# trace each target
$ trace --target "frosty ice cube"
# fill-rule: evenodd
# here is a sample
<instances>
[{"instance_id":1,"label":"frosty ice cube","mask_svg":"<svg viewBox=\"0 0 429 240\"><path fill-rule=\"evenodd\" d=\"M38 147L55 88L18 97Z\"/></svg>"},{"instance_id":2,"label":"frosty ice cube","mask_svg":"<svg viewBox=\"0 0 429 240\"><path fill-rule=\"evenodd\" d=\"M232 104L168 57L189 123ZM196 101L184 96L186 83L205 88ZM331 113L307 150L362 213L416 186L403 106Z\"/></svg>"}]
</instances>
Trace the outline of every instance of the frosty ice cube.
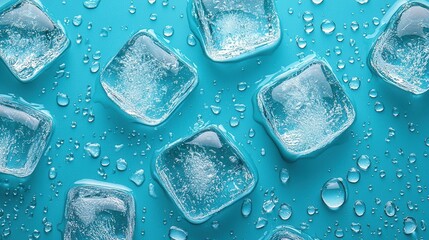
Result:
<instances>
[{"instance_id":1,"label":"frosty ice cube","mask_svg":"<svg viewBox=\"0 0 429 240\"><path fill-rule=\"evenodd\" d=\"M349 99L344 92L332 71L325 61L313 57L305 60L286 71L273 76L269 79L269 83L263 86L257 95L257 101L262 117L262 121L268 131L274 139L282 152L285 158L289 160L295 160L302 156L308 156L314 154L329 144L352 124L355 118L355 111Z\"/></svg>"},{"instance_id":2,"label":"frosty ice cube","mask_svg":"<svg viewBox=\"0 0 429 240\"><path fill-rule=\"evenodd\" d=\"M284 239L291 240L312 240L312 238L306 234L290 226L279 226L264 238L264 240L286 240Z\"/></svg>"},{"instance_id":3,"label":"frosty ice cube","mask_svg":"<svg viewBox=\"0 0 429 240\"><path fill-rule=\"evenodd\" d=\"M27 177L33 172L43 154L48 142L52 129L52 118L47 112L40 110L40 106L33 105L25 102L24 100L9 96L4 95L0 95L0 173L12 175L19 177Z\"/></svg>"},{"instance_id":4,"label":"frosty ice cube","mask_svg":"<svg viewBox=\"0 0 429 240\"><path fill-rule=\"evenodd\" d=\"M19 80L26 82L35 78L36 76L65 51L69 44L69 41L62 27L59 22L55 23L47 14L40 5L31 0L23 0L2 12L0 16L0 56L11 71Z\"/></svg>"},{"instance_id":5,"label":"frosty ice cube","mask_svg":"<svg viewBox=\"0 0 429 240\"><path fill-rule=\"evenodd\" d=\"M198 83L196 69L187 63L178 55L161 44L152 33L145 31L140 31L132 37L112 60L108 64L101 74L101 83L109 98L119 106L123 111L139 120L144 124L153 126L161 123L167 119L170 115L194 88Z\"/></svg>"},{"instance_id":6,"label":"frosty ice cube","mask_svg":"<svg viewBox=\"0 0 429 240\"><path fill-rule=\"evenodd\" d=\"M417 94L421 94L429 90L429 6L419 2L408 2L401 6L391 18L385 30L379 37L373 47L370 56L369 61L374 71L382 77L387 82L407 91Z\"/></svg>"},{"instance_id":7,"label":"frosty ice cube","mask_svg":"<svg viewBox=\"0 0 429 240\"><path fill-rule=\"evenodd\" d=\"M92 180L82 180L75 183L78 185L70 189L68 193L65 211L66 224L64 234L64 240L85 239L117 239L132 240L133 236L135 221L135 205L131 190L123 186L114 184L100 182Z\"/></svg>"},{"instance_id":8,"label":"frosty ice cube","mask_svg":"<svg viewBox=\"0 0 429 240\"><path fill-rule=\"evenodd\" d=\"M252 191L257 181L257 173L248 160L232 143L230 139L216 127L212 126L207 128L188 138L172 144L165 149L159 156L154 163L154 172L160 183L189 221L193 223L201 223L207 220L214 214L237 201Z\"/></svg>"},{"instance_id":9,"label":"frosty ice cube","mask_svg":"<svg viewBox=\"0 0 429 240\"><path fill-rule=\"evenodd\" d=\"M192 17L190 22L195 31L200 38L204 46L205 51L209 58L215 61L229 61L238 60L273 46L277 44L280 40L281 33L279 19L275 8L275 4L273 0L232 0L228 1L208 0L193 0L191 8Z\"/></svg>"}]
</instances>

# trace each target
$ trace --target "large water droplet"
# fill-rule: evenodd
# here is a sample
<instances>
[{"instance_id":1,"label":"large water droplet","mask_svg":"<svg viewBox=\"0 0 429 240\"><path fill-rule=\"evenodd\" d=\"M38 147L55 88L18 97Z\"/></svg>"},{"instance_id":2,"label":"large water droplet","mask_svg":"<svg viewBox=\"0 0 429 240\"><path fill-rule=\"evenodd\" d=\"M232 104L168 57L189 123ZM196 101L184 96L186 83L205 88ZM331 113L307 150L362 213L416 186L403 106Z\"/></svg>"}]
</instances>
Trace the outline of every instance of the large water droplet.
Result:
<instances>
[{"instance_id":1,"label":"large water droplet","mask_svg":"<svg viewBox=\"0 0 429 240\"><path fill-rule=\"evenodd\" d=\"M405 217L403 223L403 230L406 235L409 235L414 233L417 227L417 225L416 220L412 217Z\"/></svg>"},{"instance_id":2,"label":"large water droplet","mask_svg":"<svg viewBox=\"0 0 429 240\"><path fill-rule=\"evenodd\" d=\"M285 203L281 205L278 212L279 217L283 220L287 220L291 217L292 213L292 209L290 205Z\"/></svg>"},{"instance_id":3,"label":"large water droplet","mask_svg":"<svg viewBox=\"0 0 429 240\"><path fill-rule=\"evenodd\" d=\"M345 183L342 178L334 178L327 181L322 188L321 193L321 197L323 201L327 207L333 210L336 210L340 208L345 202L347 198L347 191Z\"/></svg>"},{"instance_id":4,"label":"large water droplet","mask_svg":"<svg viewBox=\"0 0 429 240\"><path fill-rule=\"evenodd\" d=\"M252 203L251 199L247 198L245 199L244 199L241 209L241 210L243 217L247 217L251 214L252 210Z\"/></svg>"},{"instance_id":5,"label":"large water droplet","mask_svg":"<svg viewBox=\"0 0 429 240\"><path fill-rule=\"evenodd\" d=\"M366 211L366 206L364 202L360 200L357 200L354 205L354 211L357 216L360 217L364 215Z\"/></svg>"},{"instance_id":6,"label":"large water droplet","mask_svg":"<svg viewBox=\"0 0 429 240\"><path fill-rule=\"evenodd\" d=\"M384 209L385 214L389 217L393 217L396 213L396 205L391 201L387 201L389 202L386 202Z\"/></svg>"},{"instance_id":7,"label":"large water droplet","mask_svg":"<svg viewBox=\"0 0 429 240\"><path fill-rule=\"evenodd\" d=\"M360 169L364 170L362 171L367 171L371 164L371 161L369 156L367 155L362 155L358 158L357 163Z\"/></svg>"},{"instance_id":8,"label":"large water droplet","mask_svg":"<svg viewBox=\"0 0 429 240\"><path fill-rule=\"evenodd\" d=\"M326 34L332 34L336 27L336 25L333 21L326 19L325 18L322 22L321 26L321 30Z\"/></svg>"}]
</instances>

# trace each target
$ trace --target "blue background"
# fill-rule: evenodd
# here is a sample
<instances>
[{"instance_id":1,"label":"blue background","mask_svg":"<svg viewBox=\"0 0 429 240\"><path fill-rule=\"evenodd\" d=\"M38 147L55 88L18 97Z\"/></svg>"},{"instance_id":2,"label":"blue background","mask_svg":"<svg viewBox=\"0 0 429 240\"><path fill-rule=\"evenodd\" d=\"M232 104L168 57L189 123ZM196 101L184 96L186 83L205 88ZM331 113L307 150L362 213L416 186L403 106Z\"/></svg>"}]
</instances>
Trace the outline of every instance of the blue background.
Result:
<instances>
[{"instance_id":1,"label":"blue background","mask_svg":"<svg viewBox=\"0 0 429 240\"><path fill-rule=\"evenodd\" d=\"M429 238L429 232L421 229L420 221L428 222L429 197L428 188L429 177L428 150L424 140L429 136L429 94L415 96L386 83L370 71L367 65L367 56L374 39L364 37L377 29L372 22L373 17L381 18L393 6L394 0L371 1L361 6L355 0L325 1L319 6L308 0L277 0L277 9L281 20L283 37L278 48L241 62L222 64L212 62L205 56L200 44L192 47L187 44L187 37L191 32L188 25L186 1L170 0L166 6L159 0L153 6L145 0L135 0L136 14L129 14L130 1L102 0L98 8L90 10L84 8L81 0L44 0L44 4L53 18L62 22L72 43L70 48L46 71L29 84L22 84L0 63L1 93L12 93L31 102L43 104L54 116L55 130L46 156L42 158L32 176L19 185L3 176L0 180L3 186L0 190L0 234L10 231L9 239L25 239L36 230L41 232L40 239L60 239L63 215L66 193L75 181L85 178L103 180L99 173L100 167L107 175L106 181L122 184L133 189L136 202L136 218L135 239L168 239L168 230L173 225L188 231L188 239L257 239L280 224L291 225L314 237L332 239L337 228L343 230L345 239L384 239ZM328 149L316 157L289 163L282 159L277 148L262 126L254 120L252 98L261 79L312 53L326 58L355 106L357 118L354 124ZM253 211L247 219L241 216L242 200L218 214L204 224L194 225L187 222L151 175L150 166L160 148L167 144L192 133L194 129L206 124L221 124L236 137L241 149L250 153L259 172L259 181L255 189L248 197L253 201ZM165 25L174 26L174 35L165 39L168 47L177 49L199 68L199 85L164 124L155 128L143 126L123 114L105 95L99 83L99 73L90 73L93 55L98 49L101 53L100 63L103 68L108 61L134 33L141 29L153 29L161 39ZM345 178L350 167L357 167L355 158L365 153L373 159L369 170L361 173L361 180L356 184L348 184L349 199L338 211L330 211L321 201L320 190L325 181L334 177ZM405 216L414 217L419 225L414 236L406 236L402 231ZM83 149L87 142L101 143L101 157L92 159ZM314 13L314 32L306 35L302 16L305 10ZM139 168L145 169L146 181L138 188L128 178ZM247 108L238 126L234 128L229 125L231 117L241 117L234 107L235 103L245 104ZM281 220L277 213L281 203L288 203L293 209L292 217L286 221ZM319 27L324 18L336 22L336 31L326 36ZM384 204L389 200L394 201L399 210L395 217L389 218L384 213ZM263 214L262 203L272 197L279 198L273 213ZM352 90L342 79L343 74L360 79L361 84L359 90ZM357 199L366 203L366 212L361 218L354 215L353 204ZM56 103L57 92L69 94L70 104L66 107L59 107ZM289 169L290 179L284 186L279 179L279 172L283 167ZM129 168L123 172L115 171L117 158L125 158ZM53 231L44 234L42 220L45 216L53 225ZM254 225L259 216L269 221L264 228L257 230ZM69 77L56 78L59 66L64 63ZM352 222L361 224L362 232L354 235L350 228ZM82 15L83 21L80 27L73 26L72 21L75 15ZM302 50L296 44L296 37L303 37L308 45ZM57 177L51 181L47 175L51 166L57 169ZM110 157L110 166L101 168L100 161L103 156ZM375 101L384 103L384 111L379 113L374 110ZM157 198L150 197L148 190L149 183L154 184ZM397 131L389 143L385 141L390 127ZM246 82L249 87L243 92L237 91L239 82ZM220 115L213 115L210 105L222 107ZM318 213L312 216L306 213L309 206L317 207ZM95 115L95 121L89 123L85 107ZM412 153L416 153L417 161L410 165L407 157ZM353 32L350 27L353 20L359 23L359 29ZM101 28L109 28L108 37L100 37ZM376 89L378 96L374 99L368 96L370 89ZM339 59L347 63L344 69L336 69ZM344 33L344 42L336 41L336 33ZM400 112L398 118L391 115L394 107ZM76 43L77 34L84 36L81 44ZM402 179L395 176L399 168L404 173ZM148 19L153 12L157 14L156 22ZM91 58L88 64L83 63L85 53ZM255 137L248 138L250 128L255 130ZM337 45L343 52L336 56L334 49ZM218 229L212 227L212 221L219 221ZM412 211L406 206L409 201L415 206ZM71 153L74 157L73 162L65 159ZM214 102L217 94L222 98L220 103ZM114 150L117 144L125 145L118 151ZM355 47L350 45L350 38L356 41ZM384 178L379 177L382 170L387 174ZM356 60L349 64L350 56ZM415 129L410 132L410 123ZM86 99L90 87L90 98ZM78 125L71 128L73 121ZM76 141L81 146L76 149Z\"/></svg>"}]
</instances>

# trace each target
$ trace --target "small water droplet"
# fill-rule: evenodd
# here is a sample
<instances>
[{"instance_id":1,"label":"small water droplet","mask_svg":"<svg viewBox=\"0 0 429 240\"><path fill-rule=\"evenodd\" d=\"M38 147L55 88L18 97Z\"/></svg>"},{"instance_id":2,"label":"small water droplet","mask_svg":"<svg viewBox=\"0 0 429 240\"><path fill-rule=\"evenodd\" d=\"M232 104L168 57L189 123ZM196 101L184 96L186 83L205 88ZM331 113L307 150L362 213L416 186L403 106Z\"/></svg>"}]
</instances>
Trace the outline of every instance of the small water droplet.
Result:
<instances>
[{"instance_id":1,"label":"small water droplet","mask_svg":"<svg viewBox=\"0 0 429 240\"><path fill-rule=\"evenodd\" d=\"M321 2L322 4L324 0L312 0L312 4L313 3L317 5L321 4Z\"/></svg>"},{"instance_id":2,"label":"small water droplet","mask_svg":"<svg viewBox=\"0 0 429 240\"><path fill-rule=\"evenodd\" d=\"M171 37L174 33L174 28L172 26L168 25L166 26L165 27L163 31L164 36L167 37Z\"/></svg>"},{"instance_id":3,"label":"small water droplet","mask_svg":"<svg viewBox=\"0 0 429 240\"><path fill-rule=\"evenodd\" d=\"M241 210L242 216L246 218L247 217L251 214L252 210L252 203L251 199L247 198L245 199L244 200L242 204Z\"/></svg>"},{"instance_id":4,"label":"small water droplet","mask_svg":"<svg viewBox=\"0 0 429 240\"><path fill-rule=\"evenodd\" d=\"M358 165L361 170L365 171L369 170L368 169L371 165L371 161L369 156L367 155L362 155L358 158L357 163Z\"/></svg>"},{"instance_id":5,"label":"small water droplet","mask_svg":"<svg viewBox=\"0 0 429 240\"><path fill-rule=\"evenodd\" d=\"M69 98L67 94L61 93L59 92L57 95L56 99L58 106L65 107L69 105Z\"/></svg>"},{"instance_id":6,"label":"small water droplet","mask_svg":"<svg viewBox=\"0 0 429 240\"><path fill-rule=\"evenodd\" d=\"M336 27L336 25L333 21L326 19L325 18L322 22L321 26L321 30L326 34L332 34L334 31Z\"/></svg>"},{"instance_id":7,"label":"small water droplet","mask_svg":"<svg viewBox=\"0 0 429 240\"><path fill-rule=\"evenodd\" d=\"M374 108L376 112L383 112L384 110L384 104L378 101L376 103L375 101Z\"/></svg>"},{"instance_id":8,"label":"small water droplet","mask_svg":"<svg viewBox=\"0 0 429 240\"><path fill-rule=\"evenodd\" d=\"M263 211L266 213L271 213L275 207L275 205L274 201L270 199L271 200L268 200L264 201L263 206Z\"/></svg>"},{"instance_id":9,"label":"small water droplet","mask_svg":"<svg viewBox=\"0 0 429 240\"><path fill-rule=\"evenodd\" d=\"M287 168L282 168L280 172L280 179L283 184L286 184L288 181L290 177L289 172Z\"/></svg>"},{"instance_id":10,"label":"small water droplet","mask_svg":"<svg viewBox=\"0 0 429 240\"><path fill-rule=\"evenodd\" d=\"M82 21L82 16L80 15L76 15L75 17L74 15L73 21L73 25L77 27L81 25Z\"/></svg>"},{"instance_id":11,"label":"small water droplet","mask_svg":"<svg viewBox=\"0 0 429 240\"><path fill-rule=\"evenodd\" d=\"M360 174L359 170L355 168L351 168L351 170L350 168L347 174L347 178L348 182L353 183L357 183L360 179Z\"/></svg>"},{"instance_id":12,"label":"small water droplet","mask_svg":"<svg viewBox=\"0 0 429 240\"><path fill-rule=\"evenodd\" d=\"M186 240L188 235L188 233L182 229L175 226L171 226L169 232L169 236L171 240Z\"/></svg>"},{"instance_id":13,"label":"small water droplet","mask_svg":"<svg viewBox=\"0 0 429 240\"><path fill-rule=\"evenodd\" d=\"M384 210L385 214L389 217L393 217L396 213L396 206L394 202L390 201L386 202L386 203L384 207Z\"/></svg>"},{"instance_id":14,"label":"small water droplet","mask_svg":"<svg viewBox=\"0 0 429 240\"><path fill-rule=\"evenodd\" d=\"M239 125L240 121L238 118L233 116L232 118L231 116L230 122L230 126L233 127L237 127Z\"/></svg>"},{"instance_id":15,"label":"small water droplet","mask_svg":"<svg viewBox=\"0 0 429 240\"><path fill-rule=\"evenodd\" d=\"M48 175L51 180L56 178L57 174L57 172L55 168L56 167L52 167L49 169L49 173Z\"/></svg>"},{"instance_id":16,"label":"small water droplet","mask_svg":"<svg viewBox=\"0 0 429 240\"><path fill-rule=\"evenodd\" d=\"M100 156L101 148L100 144L98 143L92 143L90 142L86 144L84 150L93 158L98 158Z\"/></svg>"},{"instance_id":17,"label":"small water droplet","mask_svg":"<svg viewBox=\"0 0 429 240\"><path fill-rule=\"evenodd\" d=\"M195 36L193 34L189 34L187 38L187 42L189 46L193 46L192 47L196 45L197 42Z\"/></svg>"},{"instance_id":18,"label":"small water droplet","mask_svg":"<svg viewBox=\"0 0 429 240\"><path fill-rule=\"evenodd\" d=\"M137 186L141 186L143 183L145 179L144 170L142 169L140 169L136 171L130 178L131 181L134 182Z\"/></svg>"},{"instance_id":19,"label":"small water droplet","mask_svg":"<svg viewBox=\"0 0 429 240\"><path fill-rule=\"evenodd\" d=\"M366 211L366 206L364 202L360 200L356 200L358 201L355 201L354 207L354 211L357 216L360 217L364 215Z\"/></svg>"},{"instance_id":20,"label":"small water droplet","mask_svg":"<svg viewBox=\"0 0 429 240\"><path fill-rule=\"evenodd\" d=\"M116 165L117 170L121 171L125 171L127 168L127 163L125 159L121 158L117 160Z\"/></svg>"},{"instance_id":21,"label":"small water droplet","mask_svg":"<svg viewBox=\"0 0 429 240\"><path fill-rule=\"evenodd\" d=\"M265 227L267 225L268 221L266 218L262 217L258 217L257 221L255 225L256 229L261 229Z\"/></svg>"},{"instance_id":22,"label":"small water droplet","mask_svg":"<svg viewBox=\"0 0 429 240\"><path fill-rule=\"evenodd\" d=\"M93 9L97 8L100 2L100 0L85 0L83 3L84 7L88 9Z\"/></svg>"},{"instance_id":23,"label":"small water droplet","mask_svg":"<svg viewBox=\"0 0 429 240\"><path fill-rule=\"evenodd\" d=\"M292 209L290 205L285 203L281 204L281 205L278 211L278 213L279 217L283 220L288 220L292 215Z\"/></svg>"}]
</instances>

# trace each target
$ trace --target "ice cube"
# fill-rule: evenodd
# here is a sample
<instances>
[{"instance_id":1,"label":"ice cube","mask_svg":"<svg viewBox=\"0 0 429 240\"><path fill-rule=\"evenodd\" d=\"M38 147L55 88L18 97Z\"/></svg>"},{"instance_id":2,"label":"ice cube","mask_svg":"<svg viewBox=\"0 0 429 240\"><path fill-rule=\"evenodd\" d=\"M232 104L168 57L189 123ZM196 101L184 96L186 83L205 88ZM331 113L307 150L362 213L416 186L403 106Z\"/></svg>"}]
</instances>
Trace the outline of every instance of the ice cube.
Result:
<instances>
[{"instance_id":1,"label":"ice cube","mask_svg":"<svg viewBox=\"0 0 429 240\"><path fill-rule=\"evenodd\" d=\"M312 238L308 235L290 226L279 226L270 233L267 236L264 240L312 240Z\"/></svg>"},{"instance_id":2,"label":"ice cube","mask_svg":"<svg viewBox=\"0 0 429 240\"><path fill-rule=\"evenodd\" d=\"M196 69L184 61L181 57L170 50L158 41L152 32L145 31L140 31L132 37L112 60L108 64L101 74L101 83L109 98L119 106L123 111L136 118L144 124L153 126L161 123L167 119L171 114L193 89L197 85L198 79Z\"/></svg>"},{"instance_id":3,"label":"ice cube","mask_svg":"<svg viewBox=\"0 0 429 240\"><path fill-rule=\"evenodd\" d=\"M64 234L64 240L79 239L122 239L129 240L133 239L133 235L135 222L135 205L131 190L121 185L107 183L90 180L83 180L76 182L76 186L68 191L65 213L66 224Z\"/></svg>"},{"instance_id":4,"label":"ice cube","mask_svg":"<svg viewBox=\"0 0 429 240\"><path fill-rule=\"evenodd\" d=\"M52 118L47 112L40 110L40 106L33 105L15 97L4 95L0 95L0 173L13 175L17 177L27 177L33 172L43 154L48 142L52 129Z\"/></svg>"},{"instance_id":5,"label":"ice cube","mask_svg":"<svg viewBox=\"0 0 429 240\"><path fill-rule=\"evenodd\" d=\"M193 223L201 223L207 220L214 214L237 201L252 191L257 181L257 175L256 171L249 161L250 160L234 146L228 136L223 133L225 131L213 126L211 126L186 139L174 143L168 146L159 156L154 163L154 172L160 183L189 221Z\"/></svg>"},{"instance_id":6,"label":"ice cube","mask_svg":"<svg viewBox=\"0 0 429 240\"><path fill-rule=\"evenodd\" d=\"M43 70L66 50L69 44L69 41L65 33L63 28L59 22L55 23L47 14L39 4L32 0L23 0L2 12L0 16L0 56L11 71L18 79L24 82L32 80Z\"/></svg>"},{"instance_id":7,"label":"ice cube","mask_svg":"<svg viewBox=\"0 0 429 240\"><path fill-rule=\"evenodd\" d=\"M274 0L232 0L228 1L208 0L193 0L191 8L192 15L191 22L192 27L203 42L204 48L208 57L215 61L227 61L238 60L258 52L262 50L276 45L280 40L281 33L280 28L279 18L276 11Z\"/></svg>"},{"instance_id":8,"label":"ice cube","mask_svg":"<svg viewBox=\"0 0 429 240\"><path fill-rule=\"evenodd\" d=\"M302 156L309 156L316 153L330 143L350 126L353 122L355 118L355 111L350 101L327 63L314 57L310 57L295 65L288 70L275 75L269 78L267 84L262 87L257 96L257 100L260 111L262 115L262 121L268 131L275 140L286 159L291 160L295 160Z\"/></svg>"},{"instance_id":9,"label":"ice cube","mask_svg":"<svg viewBox=\"0 0 429 240\"><path fill-rule=\"evenodd\" d=\"M419 2L408 2L401 6L391 18L386 28L379 37L373 47L371 52L369 61L374 71L378 73L385 81L405 90L416 94L420 94L429 90L429 6Z\"/></svg>"}]
</instances>

